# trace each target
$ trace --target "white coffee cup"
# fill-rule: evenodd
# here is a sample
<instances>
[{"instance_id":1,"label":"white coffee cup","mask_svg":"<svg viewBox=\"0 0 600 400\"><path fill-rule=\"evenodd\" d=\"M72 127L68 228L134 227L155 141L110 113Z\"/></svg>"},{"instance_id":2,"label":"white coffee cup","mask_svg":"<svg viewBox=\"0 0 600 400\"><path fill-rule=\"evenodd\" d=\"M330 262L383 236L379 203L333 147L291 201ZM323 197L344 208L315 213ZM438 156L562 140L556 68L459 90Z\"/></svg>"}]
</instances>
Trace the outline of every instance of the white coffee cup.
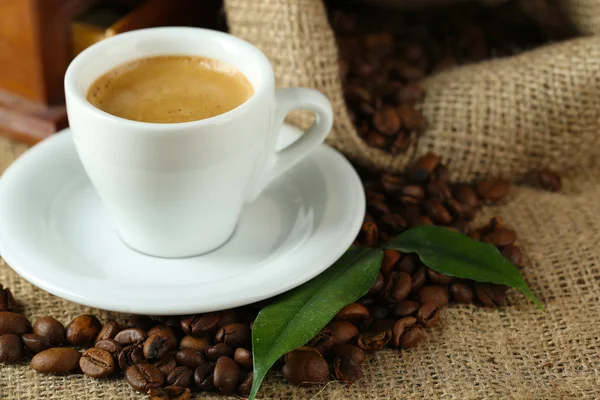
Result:
<instances>
[{"instance_id":1,"label":"white coffee cup","mask_svg":"<svg viewBox=\"0 0 600 400\"><path fill-rule=\"evenodd\" d=\"M168 27L145 29L120 34L95 44L78 55L69 66L65 76L65 88L68 117L77 151L86 172L113 220L118 234L125 243L139 252L159 257L187 257L207 252L224 244L233 234L244 204L255 199L270 181L296 164L323 141L332 127L333 113L328 99L317 90L303 88L275 89L273 68L263 53L247 42L226 33L196 28ZM188 55L209 57L233 65L248 78L256 92L245 103L226 113L207 119L182 123L163 124L132 121L114 116L96 108L86 100L87 90L96 79L113 68L135 59L160 55ZM317 115L315 123L295 142L279 152L275 152L276 141L286 115L293 109L310 109Z\"/></svg>"}]
</instances>

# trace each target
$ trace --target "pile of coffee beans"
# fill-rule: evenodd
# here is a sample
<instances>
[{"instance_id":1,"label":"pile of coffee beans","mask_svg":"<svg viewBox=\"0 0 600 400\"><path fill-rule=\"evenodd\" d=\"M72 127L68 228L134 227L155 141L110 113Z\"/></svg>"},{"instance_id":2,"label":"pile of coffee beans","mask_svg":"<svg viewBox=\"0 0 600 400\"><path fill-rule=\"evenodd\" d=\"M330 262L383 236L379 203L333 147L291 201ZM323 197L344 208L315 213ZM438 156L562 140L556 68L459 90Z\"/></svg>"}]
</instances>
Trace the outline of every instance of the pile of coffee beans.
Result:
<instances>
[{"instance_id":1,"label":"pile of coffee beans","mask_svg":"<svg viewBox=\"0 0 600 400\"><path fill-rule=\"evenodd\" d=\"M491 9L477 4L456 5L446 8L415 11L379 10L361 7L337 7L342 3L334 3L330 13L332 26L336 34L340 58L340 71L344 87L344 93L349 112L358 133L369 145L395 154L405 152L416 138L424 132L426 125L425 119L419 110L419 105L426 94L417 82L428 76L454 67L495 57L510 56L548 41L547 35L512 2Z\"/></svg>"},{"instance_id":2,"label":"pile of coffee beans","mask_svg":"<svg viewBox=\"0 0 600 400\"><path fill-rule=\"evenodd\" d=\"M133 389L150 395L152 399L189 399L192 391L216 391L226 394L248 395L253 380L251 342L252 323L265 302L224 311L194 315L165 317L131 316L123 322L108 321L104 324L93 315L80 315L65 326L51 316L40 318L33 324L18 311L18 305L9 290L0 286L0 363L13 364L30 358L30 367L41 373L81 373L96 379L123 377ZM363 377L362 364L367 354L385 348L408 349L419 344L426 330L437 324L443 306L450 302L491 306L503 303L507 287L453 278L426 268L415 255L385 250L380 272L368 294L339 311L333 320L306 345L285 355L278 365L284 378L293 385L305 386L323 383L333 377L350 385ZM485 226L475 229L470 224L481 205L502 199L509 192L509 182L502 179L487 179L476 185L450 184L448 171L436 154L426 154L402 175L380 174L359 171L365 187L368 207L364 222L356 243L368 247L377 247L410 227L426 224L440 225L494 245L515 265L521 266L521 254L514 231L506 227L500 217L494 217ZM546 170L535 174L538 183L552 190L560 189L560 176Z\"/></svg>"}]
</instances>

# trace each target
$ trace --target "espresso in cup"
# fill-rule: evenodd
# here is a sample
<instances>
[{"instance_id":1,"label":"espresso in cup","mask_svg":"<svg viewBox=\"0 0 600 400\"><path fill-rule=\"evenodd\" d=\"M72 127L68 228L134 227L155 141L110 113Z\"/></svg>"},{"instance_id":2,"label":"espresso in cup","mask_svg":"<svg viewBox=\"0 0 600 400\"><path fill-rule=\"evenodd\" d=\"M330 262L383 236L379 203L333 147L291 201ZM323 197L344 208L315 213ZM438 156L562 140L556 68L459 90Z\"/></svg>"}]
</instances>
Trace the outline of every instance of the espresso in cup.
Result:
<instances>
[{"instance_id":1,"label":"espresso in cup","mask_svg":"<svg viewBox=\"0 0 600 400\"><path fill-rule=\"evenodd\" d=\"M96 107L115 116L135 121L155 123L176 123L200 120L210 118L234 109L249 99L254 93L253 87L244 74L229 64L210 58L195 56L158 56L139 59L116 67L98 78L90 87L87 94L87 100Z\"/></svg>"}]
</instances>

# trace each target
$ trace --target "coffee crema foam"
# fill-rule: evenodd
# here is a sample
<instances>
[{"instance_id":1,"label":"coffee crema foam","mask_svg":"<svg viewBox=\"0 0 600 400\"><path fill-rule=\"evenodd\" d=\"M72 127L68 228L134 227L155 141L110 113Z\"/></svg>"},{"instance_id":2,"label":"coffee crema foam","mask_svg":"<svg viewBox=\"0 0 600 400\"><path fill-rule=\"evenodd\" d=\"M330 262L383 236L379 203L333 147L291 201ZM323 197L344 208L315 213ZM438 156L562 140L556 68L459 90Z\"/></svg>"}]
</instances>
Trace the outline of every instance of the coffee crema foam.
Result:
<instances>
[{"instance_id":1,"label":"coffee crema foam","mask_svg":"<svg viewBox=\"0 0 600 400\"><path fill-rule=\"evenodd\" d=\"M254 93L253 87L245 76L234 67L226 63L205 57L185 56L160 56L138 59L114 68L97 79L91 86L86 96L88 101L96 107L115 116L135 121L158 123L174 123L194 121L213 117L234 109L249 99Z\"/></svg>"}]
</instances>

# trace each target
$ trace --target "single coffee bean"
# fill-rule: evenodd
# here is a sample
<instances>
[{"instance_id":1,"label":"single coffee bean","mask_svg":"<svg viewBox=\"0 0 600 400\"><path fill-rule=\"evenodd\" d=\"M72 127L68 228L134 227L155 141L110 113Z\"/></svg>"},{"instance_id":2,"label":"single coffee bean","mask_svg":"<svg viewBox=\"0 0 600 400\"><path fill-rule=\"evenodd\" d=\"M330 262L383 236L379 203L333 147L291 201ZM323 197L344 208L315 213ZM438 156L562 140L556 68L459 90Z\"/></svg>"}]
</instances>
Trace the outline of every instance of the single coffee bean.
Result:
<instances>
[{"instance_id":1,"label":"single coffee bean","mask_svg":"<svg viewBox=\"0 0 600 400\"><path fill-rule=\"evenodd\" d=\"M152 364L144 363L130 366L126 371L125 378L132 388L142 393L147 393L150 389L163 387L164 383L164 376L160 370Z\"/></svg>"},{"instance_id":2,"label":"single coffee bean","mask_svg":"<svg viewBox=\"0 0 600 400\"><path fill-rule=\"evenodd\" d=\"M354 362L350 358L340 357L336 357L333 363L334 371L335 375L338 380L350 385L359 380L363 378L363 374L361 365Z\"/></svg>"},{"instance_id":3,"label":"single coffee bean","mask_svg":"<svg viewBox=\"0 0 600 400\"><path fill-rule=\"evenodd\" d=\"M422 266L413 273L411 277L411 292L416 292L422 288L425 284L427 279L427 268L423 266Z\"/></svg>"},{"instance_id":4,"label":"single coffee bean","mask_svg":"<svg viewBox=\"0 0 600 400\"><path fill-rule=\"evenodd\" d=\"M430 279L432 283L439 285L448 285L453 282L453 277L440 273L434 270L429 268L427 271L429 279Z\"/></svg>"},{"instance_id":5,"label":"single coffee bean","mask_svg":"<svg viewBox=\"0 0 600 400\"><path fill-rule=\"evenodd\" d=\"M416 161L411 171L411 179L418 181L422 181L428 179L430 174L440 165L441 159L440 157L433 153L427 153ZM424 120L421 114L409 106L402 106L397 110L404 126L411 130L418 130L416 128L421 127L416 125L424 124ZM413 124L413 128L408 126Z\"/></svg>"},{"instance_id":6,"label":"single coffee bean","mask_svg":"<svg viewBox=\"0 0 600 400\"><path fill-rule=\"evenodd\" d=\"M452 223L453 219L452 215L449 212L444 206L440 200L434 199L428 199L424 204L424 209L426 214L435 222L442 225L447 225Z\"/></svg>"},{"instance_id":7,"label":"single coffee bean","mask_svg":"<svg viewBox=\"0 0 600 400\"><path fill-rule=\"evenodd\" d=\"M93 347L86 350L81 357L79 361L79 366L84 374L97 379L106 377L114 373L115 369L115 362L112 354L107 351L97 347Z\"/></svg>"},{"instance_id":8,"label":"single coffee bean","mask_svg":"<svg viewBox=\"0 0 600 400\"><path fill-rule=\"evenodd\" d=\"M363 332L359 334L357 341L358 346L365 351L371 352L380 350L388 344L392 338L392 331L388 329L371 332Z\"/></svg>"},{"instance_id":9,"label":"single coffee bean","mask_svg":"<svg viewBox=\"0 0 600 400\"><path fill-rule=\"evenodd\" d=\"M416 326L417 322L416 318L412 317L406 317L397 321L393 329L392 336L392 345L397 348L402 346L402 341L405 334L414 327Z\"/></svg>"},{"instance_id":10,"label":"single coffee bean","mask_svg":"<svg viewBox=\"0 0 600 400\"><path fill-rule=\"evenodd\" d=\"M208 360L215 361L222 356L233 357L234 349L230 346L224 343L218 343L206 349L205 353Z\"/></svg>"},{"instance_id":11,"label":"single coffee bean","mask_svg":"<svg viewBox=\"0 0 600 400\"><path fill-rule=\"evenodd\" d=\"M157 367L163 374L163 375L167 376L171 371L177 367L177 364L175 359L173 355L169 355L165 357L164 358L154 362L153 365Z\"/></svg>"},{"instance_id":12,"label":"single coffee bean","mask_svg":"<svg viewBox=\"0 0 600 400\"><path fill-rule=\"evenodd\" d=\"M424 328L419 325L415 325L408 330L402 337L400 346L404 349L410 348L415 346L422 338L424 334Z\"/></svg>"},{"instance_id":13,"label":"single coffee bean","mask_svg":"<svg viewBox=\"0 0 600 400\"><path fill-rule=\"evenodd\" d=\"M237 364L243 368L248 369L252 369L253 365L252 351L240 347L235 350L234 355L234 360Z\"/></svg>"},{"instance_id":14,"label":"single coffee bean","mask_svg":"<svg viewBox=\"0 0 600 400\"><path fill-rule=\"evenodd\" d=\"M115 321L109 321L100 331L96 338L96 343L102 340L109 339L114 339L117 334L121 331L121 328L119 324Z\"/></svg>"},{"instance_id":15,"label":"single coffee bean","mask_svg":"<svg viewBox=\"0 0 600 400\"><path fill-rule=\"evenodd\" d=\"M95 347L99 348L108 352L114 357L117 358L119 354L123 349L123 346L119 343L113 339L105 339L98 341L95 345Z\"/></svg>"},{"instance_id":16,"label":"single coffee bean","mask_svg":"<svg viewBox=\"0 0 600 400\"><path fill-rule=\"evenodd\" d=\"M233 324L239 322L243 322L239 320L238 311L235 310L237 309L229 309L225 310L219 311L220 316L219 321L217 325L217 329L219 329L224 326L231 324Z\"/></svg>"},{"instance_id":17,"label":"single coffee bean","mask_svg":"<svg viewBox=\"0 0 600 400\"><path fill-rule=\"evenodd\" d=\"M167 376L166 381L168 385L178 386L187 388L192 386L193 380L193 374L194 374L193 370L187 367L183 366L179 366L172 370Z\"/></svg>"},{"instance_id":18,"label":"single coffee bean","mask_svg":"<svg viewBox=\"0 0 600 400\"><path fill-rule=\"evenodd\" d=\"M194 369L200 365L206 362L206 359L203 353L192 349L181 349L176 352L175 357L176 361L180 364L187 367ZM233 349L231 349L231 354L233 354Z\"/></svg>"},{"instance_id":19,"label":"single coffee bean","mask_svg":"<svg viewBox=\"0 0 600 400\"><path fill-rule=\"evenodd\" d=\"M329 373L329 367L326 361L318 353L309 351L296 351L297 352L293 357L289 357L282 369L283 377L292 384L298 386L308 386L324 382L328 379Z\"/></svg>"},{"instance_id":20,"label":"single coffee bean","mask_svg":"<svg viewBox=\"0 0 600 400\"><path fill-rule=\"evenodd\" d=\"M189 335L196 336L203 336L207 334L211 334L216 332L220 319L220 313L209 313L205 314L190 315L186 317L182 317L181 326L184 332Z\"/></svg>"},{"instance_id":21,"label":"single coffee bean","mask_svg":"<svg viewBox=\"0 0 600 400\"><path fill-rule=\"evenodd\" d=\"M215 336L215 341L218 343L224 343L234 348L239 347L249 346L251 341L251 332L248 324L238 323L234 323L222 327L218 330Z\"/></svg>"},{"instance_id":22,"label":"single coffee bean","mask_svg":"<svg viewBox=\"0 0 600 400\"><path fill-rule=\"evenodd\" d=\"M66 328L66 342L72 346L85 346L93 343L102 328L100 321L94 315L80 315L69 323Z\"/></svg>"},{"instance_id":23,"label":"single coffee bean","mask_svg":"<svg viewBox=\"0 0 600 400\"><path fill-rule=\"evenodd\" d=\"M419 264L418 260L414 255L410 254L407 254L402 257L402 260L398 263L397 268L398 272L403 272L408 274L411 275L414 273L417 268Z\"/></svg>"},{"instance_id":24,"label":"single coffee bean","mask_svg":"<svg viewBox=\"0 0 600 400\"><path fill-rule=\"evenodd\" d=\"M138 364L147 362L143 354L143 349L141 344L137 344L135 345L131 345L123 348L123 350L119 353L118 358L118 363L120 367L125 372L130 366Z\"/></svg>"},{"instance_id":25,"label":"single coffee bean","mask_svg":"<svg viewBox=\"0 0 600 400\"><path fill-rule=\"evenodd\" d=\"M210 391L215 389L214 380L214 375L215 363L209 362L196 368L194 372L194 381L198 389L206 391Z\"/></svg>"},{"instance_id":26,"label":"single coffee bean","mask_svg":"<svg viewBox=\"0 0 600 400\"><path fill-rule=\"evenodd\" d=\"M446 288L442 286L438 285L433 285L431 286L425 286L420 289L417 294L417 301L423 304L431 301L435 302L438 306L442 306L448 303L448 293Z\"/></svg>"},{"instance_id":27,"label":"single coffee bean","mask_svg":"<svg viewBox=\"0 0 600 400\"><path fill-rule=\"evenodd\" d=\"M124 324L128 328L136 328L146 332L152 328L156 324L149 316L141 315L134 315L129 316Z\"/></svg>"},{"instance_id":28,"label":"single coffee bean","mask_svg":"<svg viewBox=\"0 0 600 400\"><path fill-rule=\"evenodd\" d=\"M364 361L365 357L364 351L358 346L350 344L338 344L333 347L332 352L336 358L346 358L350 359L353 363L361 365Z\"/></svg>"},{"instance_id":29,"label":"single coffee bean","mask_svg":"<svg viewBox=\"0 0 600 400\"><path fill-rule=\"evenodd\" d=\"M4 288L0 283L0 312L9 311L15 311L17 307L17 304L11 292L8 288Z\"/></svg>"},{"instance_id":30,"label":"single coffee bean","mask_svg":"<svg viewBox=\"0 0 600 400\"><path fill-rule=\"evenodd\" d=\"M468 206L469 208L474 209L478 208L480 204L479 200L474 190L470 187L466 185L460 185L455 189L454 193L455 197L458 201L464 205Z\"/></svg>"},{"instance_id":31,"label":"single coffee bean","mask_svg":"<svg viewBox=\"0 0 600 400\"><path fill-rule=\"evenodd\" d=\"M538 172L538 179L541 186L545 189L553 192L557 192L561 190L562 186L561 177L557 173L547 169Z\"/></svg>"},{"instance_id":32,"label":"single coffee bean","mask_svg":"<svg viewBox=\"0 0 600 400\"><path fill-rule=\"evenodd\" d=\"M392 299L396 302L402 301L407 297L410 292L412 285L412 280L410 275L404 272L398 272L396 281L390 294L391 299Z\"/></svg>"},{"instance_id":33,"label":"single coffee bean","mask_svg":"<svg viewBox=\"0 0 600 400\"><path fill-rule=\"evenodd\" d=\"M416 185L406 185L402 190L400 198L401 201L406 204L419 204L424 197L425 193L424 189L420 186Z\"/></svg>"},{"instance_id":34,"label":"single coffee bean","mask_svg":"<svg viewBox=\"0 0 600 400\"><path fill-rule=\"evenodd\" d=\"M284 363L288 363L290 359L297 356L301 356L304 352L312 352L321 356L323 356L315 348L308 346L302 346L290 352L286 353L283 357L283 361Z\"/></svg>"},{"instance_id":35,"label":"single coffee bean","mask_svg":"<svg viewBox=\"0 0 600 400\"><path fill-rule=\"evenodd\" d=\"M516 234L514 231L507 228L500 228L483 236L482 239L485 242L492 244L496 246L507 246L513 244L516 239Z\"/></svg>"},{"instance_id":36,"label":"single coffee bean","mask_svg":"<svg viewBox=\"0 0 600 400\"><path fill-rule=\"evenodd\" d=\"M181 340L179 345L179 349L190 348L201 352L205 352L207 348L211 346L212 342L208 336L200 337L196 337L189 335L185 335Z\"/></svg>"},{"instance_id":37,"label":"single coffee bean","mask_svg":"<svg viewBox=\"0 0 600 400\"><path fill-rule=\"evenodd\" d=\"M473 290L471 288L467 283L458 282L451 285L449 290L453 298L456 302L466 304L470 304L473 302L474 296Z\"/></svg>"},{"instance_id":38,"label":"single coffee bean","mask_svg":"<svg viewBox=\"0 0 600 400\"><path fill-rule=\"evenodd\" d=\"M394 108L390 107L383 107L382 109L378 110L374 113L373 120L373 125L377 130L380 133L386 136L390 136L395 134L400 128L401 124L398 114Z\"/></svg>"},{"instance_id":39,"label":"single coffee bean","mask_svg":"<svg viewBox=\"0 0 600 400\"><path fill-rule=\"evenodd\" d=\"M484 283L476 282L474 285L476 295L478 300L482 303L487 306L491 306L495 304L500 304L505 300L507 287L506 286L489 283Z\"/></svg>"},{"instance_id":40,"label":"single coffee bean","mask_svg":"<svg viewBox=\"0 0 600 400\"><path fill-rule=\"evenodd\" d=\"M502 228L503 226L503 222L501 217L500 216L496 216L491 218L487 224L479 229L480 233L482 236L494 231Z\"/></svg>"},{"instance_id":41,"label":"single coffee bean","mask_svg":"<svg viewBox=\"0 0 600 400\"><path fill-rule=\"evenodd\" d=\"M357 321L365 320L369 318L369 310L363 305L356 303L351 303L342 308L336 315L334 318L340 320L350 321L354 321L359 322Z\"/></svg>"},{"instance_id":42,"label":"single coffee bean","mask_svg":"<svg viewBox=\"0 0 600 400\"><path fill-rule=\"evenodd\" d=\"M335 344L348 343L359 334L358 328L353 324L347 321L334 320L328 324L327 328L331 331Z\"/></svg>"},{"instance_id":43,"label":"single coffee bean","mask_svg":"<svg viewBox=\"0 0 600 400\"><path fill-rule=\"evenodd\" d=\"M25 346L31 353L36 354L40 352L48 349L52 347L52 342L47 338L33 333L31 334L24 334L22 337L22 341Z\"/></svg>"},{"instance_id":44,"label":"single coffee bean","mask_svg":"<svg viewBox=\"0 0 600 400\"><path fill-rule=\"evenodd\" d=\"M312 347L318 351L323 356L327 355L335 343L332 332L328 329L324 328L312 339L309 342L307 346Z\"/></svg>"},{"instance_id":45,"label":"single coffee bean","mask_svg":"<svg viewBox=\"0 0 600 400\"><path fill-rule=\"evenodd\" d=\"M375 294L380 293L383 287L384 283L384 278L382 272L378 273L378 274L374 284L373 285L370 289L368 293L369 294Z\"/></svg>"},{"instance_id":46,"label":"single coffee bean","mask_svg":"<svg viewBox=\"0 0 600 400\"><path fill-rule=\"evenodd\" d=\"M419 309L417 315L417 319L418 323L427 328L430 328L436 324L439 319L440 310L438 306L435 301L431 301L423 304Z\"/></svg>"},{"instance_id":47,"label":"single coffee bean","mask_svg":"<svg viewBox=\"0 0 600 400\"><path fill-rule=\"evenodd\" d=\"M401 258L402 256L399 251L384 249L384 254L381 266L380 271L385 277L393 270L395 266Z\"/></svg>"},{"instance_id":48,"label":"single coffee bean","mask_svg":"<svg viewBox=\"0 0 600 400\"><path fill-rule=\"evenodd\" d=\"M373 222L368 221L363 223L360 233L360 241L364 246L369 247L373 247L377 246L378 242L378 238L379 234L377 225Z\"/></svg>"},{"instance_id":49,"label":"single coffee bean","mask_svg":"<svg viewBox=\"0 0 600 400\"><path fill-rule=\"evenodd\" d=\"M21 338L14 334L11 333L7 334L0 335L0 363L9 364L13 364L19 362L24 356L24 350Z\"/></svg>"},{"instance_id":50,"label":"single coffee bean","mask_svg":"<svg viewBox=\"0 0 600 400\"><path fill-rule=\"evenodd\" d=\"M0 314L0 335L12 333L18 335L22 335L31 331L32 328L29 320L22 315L14 312L2 311Z\"/></svg>"},{"instance_id":51,"label":"single coffee bean","mask_svg":"<svg viewBox=\"0 0 600 400\"><path fill-rule=\"evenodd\" d=\"M147 337L146 332L139 328L128 328L119 332L113 339L125 346L135 344L139 344L145 341Z\"/></svg>"},{"instance_id":52,"label":"single coffee bean","mask_svg":"<svg viewBox=\"0 0 600 400\"><path fill-rule=\"evenodd\" d=\"M170 326L165 323L157 325L151 329L146 333L148 338L153 335L158 334L168 339L170 343L170 350L175 350L177 347L177 336L171 326Z\"/></svg>"},{"instance_id":53,"label":"single coffee bean","mask_svg":"<svg viewBox=\"0 0 600 400\"><path fill-rule=\"evenodd\" d=\"M32 359L30 363L31 368L40 373L60 373L73 372L79 368L79 359L81 358L81 354L76 349L56 347L45 350L35 355Z\"/></svg>"},{"instance_id":54,"label":"single coffee bean","mask_svg":"<svg viewBox=\"0 0 600 400\"><path fill-rule=\"evenodd\" d=\"M237 389L240 379L240 370L238 365L230 357L224 356L217 360L214 371L214 385L224 394L231 394Z\"/></svg>"},{"instance_id":55,"label":"single coffee bean","mask_svg":"<svg viewBox=\"0 0 600 400\"><path fill-rule=\"evenodd\" d=\"M177 345L176 339L172 337L164 335L161 331L152 335L147 338L144 343L143 348L144 355L146 359L151 360L160 359L164 357L168 352L175 349Z\"/></svg>"},{"instance_id":56,"label":"single coffee bean","mask_svg":"<svg viewBox=\"0 0 600 400\"><path fill-rule=\"evenodd\" d=\"M402 105L396 109L397 114L400 120L402 127L412 132L421 133L425 131L426 125L425 119L420 111L409 105ZM434 159L423 160L422 157L415 165L416 169L424 169L424 167L429 167L433 165ZM430 158L438 157L432 154L431 154ZM422 168L419 166L421 165L425 166ZM430 165L425 163L430 162Z\"/></svg>"},{"instance_id":57,"label":"single coffee bean","mask_svg":"<svg viewBox=\"0 0 600 400\"><path fill-rule=\"evenodd\" d=\"M497 178L492 178L484 180L477 185L477 192L479 196L486 200L492 201L496 201L506 196L509 190L510 186L510 182L506 180Z\"/></svg>"},{"instance_id":58,"label":"single coffee bean","mask_svg":"<svg viewBox=\"0 0 600 400\"><path fill-rule=\"evenodd\" d=\"M237 393L242 396L247 397L249 396L253 382L253 371L250 371L242 381L240 385L238 386Z\"/></svg>"},{"instance_id":59,"label":"single coffee bean","mask_svg":"<svg viewBox=\"0 0 600 400\"><path fill-rule=\"evenodd\" d=\"M414 316L417 312L420 307L420 305L418 302L410 300L404 300L399 302L394 309L394 316L397 318L403 318L409 316Z\"/></svg>"},{"instance_id":60,"label":"single coffee bean","mask_svg":"<svg viewBox=\"0 0 600 400\"><path fill-rule=\"evenodd\" d=\"M152 400L190 400L191 396L191 392L189 388L186 388L178 386L168 386L164 388L156 388L148 390L148 394Z\"/></svg>"},{"instance_id":61,"label":"single coffee bean","mask_svg":"<svg viewBox=\"0 0 600 400\"><path fill-rule=\"evenodd\" d=\"M402 177L388 173L383 173L379 179L384 191L389 194L396 194L400 193L402 189L406 184L406 179Z\"/></svg>"},{"instance_id":62,"label":"single coffee bean","mask_svg":"<svg viewBox=\"0 0 600 400\"><path fill-rule=\"evenodd\" d=\"M51 342L53 346L60 346L66 342L66 331L64 325L52 317L47 316L39 319L33 324L33 333L48 338Z\"/></svg>"},{"instance_id":63,"label":"single coffee bean","mask_svg":"<svg viewBox=\"0 0 600 400\"><path fill-rule=\"evenodd\" d=\"M522 255L521 251L519 247L513 244L505 246L501 247L501 252L503 256L507 258L512 264L518 267L520 267L522 262Z\"/></svg>"}]
</instances>

